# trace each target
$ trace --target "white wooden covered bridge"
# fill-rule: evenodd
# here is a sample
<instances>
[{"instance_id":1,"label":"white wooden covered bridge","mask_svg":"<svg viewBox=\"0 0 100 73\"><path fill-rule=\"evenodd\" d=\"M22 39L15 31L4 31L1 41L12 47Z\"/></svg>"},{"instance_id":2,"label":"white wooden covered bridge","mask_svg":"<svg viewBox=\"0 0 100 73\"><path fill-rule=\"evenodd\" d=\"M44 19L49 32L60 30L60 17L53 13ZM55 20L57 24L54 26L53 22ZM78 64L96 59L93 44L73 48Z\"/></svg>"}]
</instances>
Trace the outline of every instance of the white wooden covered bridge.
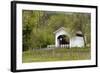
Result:
<instances>
[{"instance_id":1,"label":"white wooden covered bridge","mask_svg":"<svg viewBox=\"0 0 100 73\"><path fill-rule=\"evenodd\" d=\"M83 38L82 33L81 31L77 31L75 36L71 37L71 36L70 32L63 27L60 28L54 32L55 38L55 44L53 45L49 45L50 48L50 46L53 47L70 47L68 48L75 47L84 47L84 42Z\"/></svg>"}]
</instances>

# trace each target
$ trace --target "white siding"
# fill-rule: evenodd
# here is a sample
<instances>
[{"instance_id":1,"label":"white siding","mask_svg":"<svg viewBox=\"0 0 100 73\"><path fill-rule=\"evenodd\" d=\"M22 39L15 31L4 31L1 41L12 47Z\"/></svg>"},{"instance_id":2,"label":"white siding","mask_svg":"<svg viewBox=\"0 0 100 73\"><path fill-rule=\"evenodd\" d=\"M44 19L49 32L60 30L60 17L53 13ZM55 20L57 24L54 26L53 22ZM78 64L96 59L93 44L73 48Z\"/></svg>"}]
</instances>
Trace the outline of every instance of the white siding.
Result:
<instances>
[{"instance_id":1,"label":"white siding","mask_svg":"<svg viewBox=\"0 0 100 73\"><path fill-rule=\"evenodd\" d=\"M55 34L55 46L58 47L59 45L58 38L57 40L58 36L63 35L65 35L69 36L69 34L64 30L62 30L60 31Z\"/></svg>"},{"instance_id":2,"label":"white siding","mask_svg":"<svg viewBox=\"0 0 100 73\"><path fill-rule=\"evenodd\" d=\"M67 31L63 28L58 29L55 33L54 31L55 35L55 47L59 47L59 42L57 38L61 35L65 35L69 37L70 39L70 47L84 47L84 42L83 37L80 37L76 36L72 38L70 38L70 34L67 32L69 31ZM78 33L79 33L79 32L78 31Z\"/></svg>"},{"instance_id":3,"label":"white siding","mask_svg":"<svg viewBox=\"0 0 100 73\"><path fill-rule=\"evenodd\" d=\"M75 37L71 39L70 40L70 47L84 47L84 42L83 37L77 37L79 36Z\"/></svg>"}]
</instances>

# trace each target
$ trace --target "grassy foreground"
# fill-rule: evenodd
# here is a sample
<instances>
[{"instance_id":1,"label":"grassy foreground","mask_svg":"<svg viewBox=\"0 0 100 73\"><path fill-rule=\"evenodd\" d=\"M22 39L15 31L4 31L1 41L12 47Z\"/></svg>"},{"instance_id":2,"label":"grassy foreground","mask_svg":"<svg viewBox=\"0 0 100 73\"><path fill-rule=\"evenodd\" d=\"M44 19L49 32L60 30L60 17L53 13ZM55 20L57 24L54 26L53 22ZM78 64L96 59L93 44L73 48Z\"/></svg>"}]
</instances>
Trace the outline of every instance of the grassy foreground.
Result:
<instances>
[{"instance_id":1,"label":"grassy foreground","mask_svg":"<svg viewBox=\"0 0 100 73\"><path fill-rule=\"evenodd\" d=\"M23 63L38 62L53 61L62 61L67 60L65 61L70 60L84 60L92 58L91 57L91 55L90 48L69 48L71 49L63 48L56 48L58 49L54 49L46 50L43 49L39 50L41 49L38 50L24 51L22 55L22 61Z\"/></svg>"}]
</instances>

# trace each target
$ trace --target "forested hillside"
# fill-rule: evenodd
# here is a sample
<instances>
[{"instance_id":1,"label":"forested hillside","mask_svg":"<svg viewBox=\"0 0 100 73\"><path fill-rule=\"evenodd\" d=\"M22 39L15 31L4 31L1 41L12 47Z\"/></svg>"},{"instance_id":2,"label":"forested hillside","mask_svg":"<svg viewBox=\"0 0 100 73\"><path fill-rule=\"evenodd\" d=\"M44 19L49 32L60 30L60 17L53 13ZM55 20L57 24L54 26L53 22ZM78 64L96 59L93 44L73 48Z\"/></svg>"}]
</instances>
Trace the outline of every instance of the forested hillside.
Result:
<instances>
[{"instance_id":1,"label":"forested hillside","mask_svg":"<svg viewBox=\"0 0 100 73\"><path fill-rule=\"evenodd\" d=\"M83 45L87 46L88 44L90 45L91 40L90 42L91 37L90 39L91 33L90 35L91 29L90 31L91 27L91 20L90 22L91 18L90 13L82 13L68 12L64 12L48 11L43 11L27 10L23 10L22 13L22 17L23 23L22 21L23 27L23 51L30 50L28 49L33 49L44 48L48 46L46 45L54 44L55 37L53 32L60 28L60 27L64 27L68 30L70 31L71 37L75 36L76 32L77 31L81 31L84 39L85 44Z\"/></svg>"}]
</instances>

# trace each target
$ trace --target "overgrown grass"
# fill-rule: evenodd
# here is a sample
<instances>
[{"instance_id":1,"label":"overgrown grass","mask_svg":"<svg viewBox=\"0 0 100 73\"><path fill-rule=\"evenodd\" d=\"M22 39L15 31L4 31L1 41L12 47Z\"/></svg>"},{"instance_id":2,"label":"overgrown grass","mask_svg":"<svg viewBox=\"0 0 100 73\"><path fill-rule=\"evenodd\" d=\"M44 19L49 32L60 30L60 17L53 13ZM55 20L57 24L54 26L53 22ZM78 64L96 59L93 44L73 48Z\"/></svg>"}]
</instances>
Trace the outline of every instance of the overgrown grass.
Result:
<instances>
[{"instance_id":1,"label":"overgrown grass","mask_svg":"<svg viewBox=\"0 0 100 73\"><path fill-rule=\"evenodd\" d=\"M71 60L83 60L90 59L91 58L90 49L91 48L69 48L71 49L65 48L59 48L55 49L51 49L47 50L42 49L36 50L24 51L22 57L22 62L24 63L35 62L39 62L52 61L56 61Z\"/></svg>"}]
</instances>

